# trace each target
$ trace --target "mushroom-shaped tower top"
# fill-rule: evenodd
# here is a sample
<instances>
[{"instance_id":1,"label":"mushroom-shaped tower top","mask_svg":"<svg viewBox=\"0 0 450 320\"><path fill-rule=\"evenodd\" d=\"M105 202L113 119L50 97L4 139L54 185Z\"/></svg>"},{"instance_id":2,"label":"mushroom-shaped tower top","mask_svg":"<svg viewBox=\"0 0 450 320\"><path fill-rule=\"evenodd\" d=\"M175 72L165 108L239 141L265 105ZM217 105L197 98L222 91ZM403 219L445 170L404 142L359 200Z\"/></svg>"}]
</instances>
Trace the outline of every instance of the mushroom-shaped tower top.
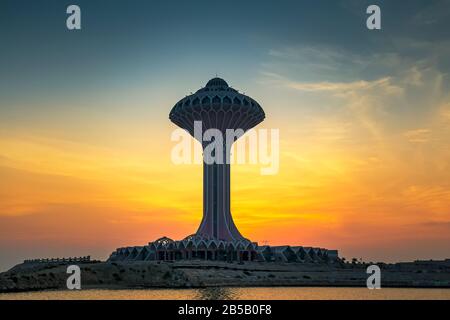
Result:
<instances>
[{"instance_id":1,"label":"mushroom-shaped tower top","mask_svg":"<svg viewBox=\"0 0 450 320\"><path fill-rule=\"evenodd\" d=\"M184 129L194 136L194 121L202 121L203 131L212 128L220 130L225 133L226 129L241 129L246 131L263 121L265 117L265 113L259 104L253 99L228 86L225 80L216 77L208 81L205 87L200 89L196 92L180 100L171 110L169 117L172 122Z\"/></svg>"}]
</instances>

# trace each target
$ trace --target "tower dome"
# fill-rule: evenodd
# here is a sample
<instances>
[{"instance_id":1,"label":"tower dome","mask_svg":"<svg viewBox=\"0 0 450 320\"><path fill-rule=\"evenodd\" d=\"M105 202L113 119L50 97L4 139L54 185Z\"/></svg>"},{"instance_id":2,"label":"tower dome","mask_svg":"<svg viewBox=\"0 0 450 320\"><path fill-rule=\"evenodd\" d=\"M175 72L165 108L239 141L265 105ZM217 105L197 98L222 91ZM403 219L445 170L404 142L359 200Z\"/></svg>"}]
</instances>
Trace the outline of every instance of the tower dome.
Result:
<instances>
[{"instance_id":1,"label":"tower dome","mask_svg":"<svg viewBox=\"0 0 450 320\"><path fill-rule=\"evenodd\" d=\"M216 77L207 82L206 87L211 87L215 86L222 87L229 87L226 81L220 78Z\"/></svg>"}]
</instances>

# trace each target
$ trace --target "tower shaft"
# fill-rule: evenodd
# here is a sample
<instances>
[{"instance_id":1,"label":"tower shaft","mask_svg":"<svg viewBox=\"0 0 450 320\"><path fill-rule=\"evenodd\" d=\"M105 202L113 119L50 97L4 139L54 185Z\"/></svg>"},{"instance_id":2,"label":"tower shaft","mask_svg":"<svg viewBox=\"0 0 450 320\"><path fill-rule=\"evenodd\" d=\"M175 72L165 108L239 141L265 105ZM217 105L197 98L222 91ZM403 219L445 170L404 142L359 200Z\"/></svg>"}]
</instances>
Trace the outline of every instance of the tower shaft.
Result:
<instances>
[{"instance_id":1,"label":"tower shaft","mask_svg":"<svg viewBox=\"0 0 450 320\"><path fill-rule=\"evenodd\" d=\"M235 225L231 214L230 205L230 164L226 163L220 164L208 164L204 162L203 165L203 219L197 231L197 234L211 238L229 241L240 240L244 239Z\"/></svg>"}]
</instances>

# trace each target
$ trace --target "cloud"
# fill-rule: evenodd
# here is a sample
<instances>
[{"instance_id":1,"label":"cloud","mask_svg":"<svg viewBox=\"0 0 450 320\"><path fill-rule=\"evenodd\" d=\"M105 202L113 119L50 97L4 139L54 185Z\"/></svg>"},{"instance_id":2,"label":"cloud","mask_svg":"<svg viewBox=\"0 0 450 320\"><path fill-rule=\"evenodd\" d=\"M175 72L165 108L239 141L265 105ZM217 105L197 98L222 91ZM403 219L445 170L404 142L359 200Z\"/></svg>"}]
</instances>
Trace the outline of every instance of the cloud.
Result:
<instances>
[{"instance_id":1,"label":"cloud","mask_svg":"<svg viewBox=\"0 0 450 320\"><path fill-rule=\"evenodd\" d=\"M315 71L316 72L332 72L341 69L351 61L354 66L361 66L365 65L365 61L359 56L337 48L332 48L324 46L293 46L289 47L285 47L280 49L270 49L268 55L272 58L286 62L302 62L301 66Z\"/></svg>"},{"instance_id":2,"label":"cloud","mask_svg":"<svg viewBox=\"0 0 450 320\"><path fill-rule=\"evenodd\" d=\"M360 80L349 82L332 82L328 81L312 82L302 82L289 79L279 74L271 72L260 72L265 78L264 82L278 85L305 92L328 92L342 95L349 92L362 91L367 91L373 89L381 89L388 94L398 94L403 92L403 90L400 86L393 84L391 77L385 77L371 81L364 80Z\"/></svg>"},{"instance_id":3,"label":"cloud","mask_svg":"<svg viewBox=\"0 0 450 320\"><path fill-rule=\"evenodd\" d=\"M376 88L381 88L387 93L401 93L403 89L397 86L393 85L390 77L386 77L376 80L372 81L360 80L352 82L327 82L329 81L321 82L310 83L296 82L292 82L288 83L288 86L294 89L302 91L317 92L325 91L326 92L345 93L351 91L369 90Z\"/></svg>"},{"instance_id":4,"label":"cloud","mask_svg":"<svg viewBox=\"0 0 450 320\"><path fill-rule=\"evenodd\" d=\"M403 133L403 135L409 142L416 143L424 143L430 140L431 130L427 129L417 129L415 130L410 130Z\"/></svg>"},{"instance_id":5,"label":"cloud","mask_svg":"<svg viewBox=\"0 0 450 320\"><path fill-rule=\"evenodd\" d=\"M340 114L347 117L345 121L355 124L354 128L360 127L371 136L371 140L378 143L383 140L383 127L384 120L388 113L388 109L397 106L396 101L403 97L404 89L400 83L394 83L394 78L389 76L382 77L374 80L368 80L362 79L347 82L339 81L334 82L330 81L306 82L296 81L274 72L263 72L264 78L267 84L284 87L293 90L304 93L314 94L318 99L322 99L324 105L334 106L336 115Z\"/></svg>"},{"instance_id":6,"label":"cloud","mask_svg":"<svg viewBox=\"0 0 450 320\"><path fill-rule=\"evenodd\" d=\"M394 47L381 43L373 53L361 52L335 46L317 45L287 46L267 51L267 60L262 65L262 74L265 78L270 77L279 81L289 79L289 81L283 81L289 86L304 91L312 91L363 90L375 87L383 87L392 93L399 93L407 89L427 88L432 84L442 79L446 73L440 70L448 64L448 54L450 50L450 42L443 42L437 43L419 41L409 38L396 38Z\"/></svg>"}]
</instances>

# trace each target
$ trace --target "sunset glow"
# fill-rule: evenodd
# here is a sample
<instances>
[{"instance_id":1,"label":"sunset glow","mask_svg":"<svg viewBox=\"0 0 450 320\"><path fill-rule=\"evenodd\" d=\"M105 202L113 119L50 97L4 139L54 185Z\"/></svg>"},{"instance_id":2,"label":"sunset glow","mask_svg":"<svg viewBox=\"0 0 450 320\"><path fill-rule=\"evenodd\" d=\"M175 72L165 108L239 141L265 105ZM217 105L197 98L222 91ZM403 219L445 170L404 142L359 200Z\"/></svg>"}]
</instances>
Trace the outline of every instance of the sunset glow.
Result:
<instances>
[{"instance_id":1,"label":"sunset glow","mask_svg":"<svg viewBox=\"0 0 450 320\"><path fill-rule=\"evenodd\" d=\"M0 72L0 269L5 269L26 258L46 256L76 256L87 254L103 259L118 246L142 245L162 236L179 239L195 232L202 217L202 165L174 165L170 157L174 142L169 139L176 127L168 120L168 113L176 101L201 87L217 72L235 88L243 88L263 106L267 119L256 128L278 128L280 133L280 169L277 175L261 175L259 165L232 165L231 202L233 217L243 235L261 244L293 244L340 249L341 256L362 258L368 261L391 261L447 258L450 251L450 120L449 71L450 43L437 33L434 40L413 32L393 31L391 21L386 21L385 34L391 41L366 33L366 40L372 51L362 50L356 45L340 45L324 40L311 41L302 30L302 20L285 12L287 20L297 22L295 34L279 40L284 27L268 32L258 29L265 17L259 16L254 25L227 27L237 43L244 43L242 56L225 49L220 42L213 39L209 50L188 44L199 26L190 24L185 32L164 28L168 41L144 43L153 36L151 30L164 23L156 17L142 31L140 23L148 18L136 7L137 21L129 27L136 35L128 39L126 55L120 43L128 36L123 31L93 44L91 38L105 32L107 17L96 21L86 20L86 30L75 36L54 30L46 41L40 30L31 31L18 24L28 13L17 14L9 20L16 28L1 30L2 35L8 35L0 60L10 57L9 72ZM13 55L21 48L42 48L48 56ZM352 15L352 8L340 8L336 12L344 18ZM401 18L419 29L421 22L412 18ZM186 52L181 58L172 52L182 46ZM346 38L343 31L334 29L336 38ZM11 36L14 32L23 36L13 44ZM34 13L33 19L46 19L44 14ZM57 19L57 13L47 12L51 19ZM169 10L161 4L163 15Z\"/></svg>"}]
</instances>

